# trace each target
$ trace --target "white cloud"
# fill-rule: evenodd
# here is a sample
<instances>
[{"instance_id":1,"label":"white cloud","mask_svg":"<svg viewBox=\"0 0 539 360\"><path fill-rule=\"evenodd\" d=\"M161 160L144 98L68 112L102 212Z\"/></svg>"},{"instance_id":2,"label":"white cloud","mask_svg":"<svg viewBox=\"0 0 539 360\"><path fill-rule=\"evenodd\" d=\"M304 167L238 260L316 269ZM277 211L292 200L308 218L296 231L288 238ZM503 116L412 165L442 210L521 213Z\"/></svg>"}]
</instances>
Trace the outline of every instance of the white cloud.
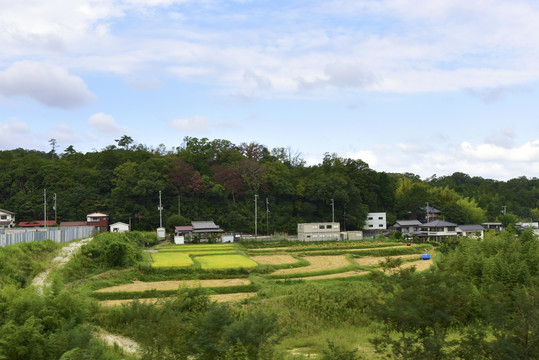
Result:
<instances>
[{"instance_id":1,"label":"white cloud","mask_svg":"<svg viewBox=\"0 0 539 360\"><path fill-rule=\"evenodd\" d=\"M100 112L102 113L97 113L91 116L88 121L89 126L93 127L100 132L114 136L124 135L129 129L126 127L117 125L113 116L107 114Z\"/></svg>"},{"instance_id":2,"label":"white cloud","mask_svg":"<svg viewBox=\"0 0 539 360\"><path fill-rule=\"evenodd\" d=\"M45 136L47 140L55 138L58 142L57 147L66 147L74 143L78 142L78 136L74 132L71 127L65 124L58 124L52 126Z\"/></svg>"},{"instance_id":3,"label":"white cloud","mask_svg":"<svg viewBox=\"0 0 539 360\"><path fill-rule=\"evenodd\" d=\"M507 148L492 144L480 144L474 145L468 142L463 142L459 145L451 145L444 147L432 147L428 152L414 144L376 145L370 150L364 150L356 154L348 153L349 157L362 159L378 171L382 171L402 173L409 172L417 174L424 178L435 174L439 176L450 175L455 172L462 172L474 176L503 180L524 176L531 177L539 177L539 140L530 142L518 146ZM377 160L371 164L368 160L370 154Z\"/></svg>"},{"instance_id":4,"label":"white cloud","mask_svg":"<svg viewBox=\"0 0 539 360\"><path fill-rule=\"evenodd\" d=\"M378 159L376 155L373 151L365 150L367 151L360 151L353 153L349 153L348 152L347 157L354 159L361 160L368 164L371 168L377 165L378 163Z\"/></svg>"},{"instance_id":5,"label":"white cloud","mask_svg":"<svg viewBox=\"0 0 539 360\"><path fill-rule=\"evenodd\" d=\"M11 149L20 147L27 148L33 148L40 143L36 141L35 137L31 134L30 127L28 124L21 122L15 119L10 119L0 123L0 149Z\"/></svg>"},{"instance_id":6,"label":"white cloud","mask_svg":"<svg viewBox=\"0 0 539 360\"><path fill-rule=\"evenodd\" d=\"M205 117L201 116L195 116L195 117L183 119L175 119L170 123L170 127L176 130L187 131L205 132L209 130L209 125L208 121Z\"/></svg>"},{"instance_id":7,"label":"white cloud","mask_svg":"<svg viewBox=\"0 0 539 360\"><path fill-rule=\"evenodd\" d=\"M69 74L65 69L55 66L27 61L22 61L14 64L4 71L0 71L0 96L9 97L21 96L31 98L39 102L48 106L68 109L82 106L92 101L95 97L87 88L85 83L81 78Z\"/></svg>"}]
</instances>

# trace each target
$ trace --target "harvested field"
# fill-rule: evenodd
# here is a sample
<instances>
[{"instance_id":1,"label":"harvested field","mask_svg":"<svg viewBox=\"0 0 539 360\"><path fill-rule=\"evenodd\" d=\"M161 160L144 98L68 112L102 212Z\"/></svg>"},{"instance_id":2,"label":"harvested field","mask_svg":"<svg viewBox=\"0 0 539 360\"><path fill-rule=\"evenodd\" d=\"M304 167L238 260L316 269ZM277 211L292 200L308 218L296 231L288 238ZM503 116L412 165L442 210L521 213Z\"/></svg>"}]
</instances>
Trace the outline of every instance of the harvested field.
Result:
<instances>
[{"instance_id":1,"label":"harvested field","mask_svg":"<svg viewBox=\"0 0 539 360\"><path fill-rule=\"evenodd\" d=\"M210 295L210 300L218 302L230 302L239 301L256 295L256 292L251 292L249 293L220 294ZM129 303L135 301L134 299L125 299L123 300L112 300L100 301L99 304L106 307L118 306ZM166 300L166 298L147 298L137 300L142 303L158 304Z\"/></svg>"},{"instance_id":2,"label":"harvested field","mask_svg":"<svg viewBox=\"0 0 539 360\"><path fill-rule=\"evenodd\" d=\"M341 278L355 276L364 275L369 273L371 271L356 270L352 270L354 271L349 271L341 273L322 275L313 276L297 278L299 280L317 280L328 279Z\"/></svg>"},{"instance_id":3,"label":"harvested field","mask_svg":"<svg viewBox=\"0 0 539 360\"><path fill-rule=\"evenodd\" d=\"M367 257L363 257L354 259L358 264L364 266L377 265L381 262L385 261L388 257L379 257L365 256ZM417 259L421 256L418 254L413 254L409 255L391 256L389 258L393 259L400 258L403 260L413 259Z\"/></svg>"},{"instance_id":4,"label":"harvested field","mask_svg":"<svg viewBox=\"0 0 539 360\"><path fill-rule=\"evenodd\" d=\"M398 269L403 269L408 268L414 266L416 267L416 271L423 271L428 269L433 264L433 260L429 260L421 260L405 263L401 265Z\"/></svg>"},{"instance_id":5,"label":"harvested field","mask_svg":"<svg viewBox=\"0 0 539 360\"><path fill-rule=\"evenodd\" d=\"M303 267L287 269L282 269L275 271L272 275L290 274L299 273L318 272L316 271L331 270L346 267L350 265L349 261L345 255L339 255L337 256L305 256L304 259L308 261L310 265Z\"/></svg>"},{"instance_id":6,"label":"harvested field","mask_svg":"<svg viewBox=\"0 0 539 360\"><path fill-rule=\"evenodd\" d=\"M226 279L204 280L175 280L169 281L143 282L137 281L133 283L115 286L97 290L95 291L104 293L109 292L129 292L153 290L173 290L178 289L181 287L186 287L190 288L195 287L220 287L244 285L250 285L250 279L238 278L236 279Z\"/></svg>"},{"instance_id":7,"label":"harvested field","mask_svg":"<svg viewBox=\"0 0 539 360\"><path fill-rule=\"evenodd\" d=\"M260 255L250 256L250 258L260 264L271 265L276 265L289 264L294 263L299 261L292 256L287 254L276 254L274 255Z\"/></svg>"},{"instance_id":8,"label":"harvested field","mask_svg":"<svg viewBox=\"0 0 539 360\"><path fill-rule=\"evenodd\" d=\"M380 250L390 249L401 248L406 248L406 246L404 245L399 245L395 246L376 247L362 248L351 248L333 249L329 250L325 249L315 250L304 250L310 254L322 253L326 253L330 251L349 252L365 251Z\"/></svg>"}]
</instances>

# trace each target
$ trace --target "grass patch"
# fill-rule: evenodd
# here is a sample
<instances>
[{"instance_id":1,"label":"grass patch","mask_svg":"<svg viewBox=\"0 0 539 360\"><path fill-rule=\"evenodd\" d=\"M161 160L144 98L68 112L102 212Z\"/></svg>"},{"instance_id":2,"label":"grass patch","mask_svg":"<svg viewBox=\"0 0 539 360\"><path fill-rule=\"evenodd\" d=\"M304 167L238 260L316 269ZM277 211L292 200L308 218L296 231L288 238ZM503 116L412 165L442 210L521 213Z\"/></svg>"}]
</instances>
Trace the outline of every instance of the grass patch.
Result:
<instances>
[{"instance_id":1,"label":"grass patch","mask_svg":"<svg viewBox=\"0 0 539 360\"><path fill-rule=\"evenodd\" d=\"M230 255L221 255L199 256L195 257L195 259L200 265L203 270L223 269L250 268L254 268L258 266L256 262L242 255L236 254Z\"/></svg>"}]
</instances>

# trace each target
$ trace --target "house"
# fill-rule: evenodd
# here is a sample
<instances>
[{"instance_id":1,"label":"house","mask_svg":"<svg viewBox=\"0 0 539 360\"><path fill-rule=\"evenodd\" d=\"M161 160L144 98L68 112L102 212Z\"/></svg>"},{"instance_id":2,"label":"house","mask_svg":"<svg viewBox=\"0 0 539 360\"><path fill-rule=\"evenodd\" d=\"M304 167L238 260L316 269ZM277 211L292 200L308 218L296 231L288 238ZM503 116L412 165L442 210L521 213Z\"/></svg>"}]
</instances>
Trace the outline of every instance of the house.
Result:
<instances>
[{"instance_id":1,"label":"house","mask_svg":"<svg viewBox=\"0 0 539 360\"><path fill-rule=\"evenodd\" d=\"M86 225L88 226L92 226L96 227L97 231L100 232L108 231L108 215L103 213L92 213L87 215Z\"/></svg>"},{"instance_id":2,"label":"house","mask_svg":"<svg viewBox=\"0 0 539 360\"><path fill-rule=\"evenodd\" d=\"M478 238L483 239L484 237L485 228L481 225L477 225L475 224L473 225L458 225L456 229L458 237L459 236L465 236L473 238Z\"/></svg>"},{"instance_id":3,"label":"house","mask_svg":"<svg viewBox=\"0 0 539 360\"><path fill-rule=\"evenodd\" d=\"M422 210L426 212L426 221L429 222L433 219L437 219L441 214L441 211L431 206L427 205L426 207L421 208Z\"/></svg>"},{"instance_id":4,"label":"house","mask_svg":"<svg viewBox=\"0 0 539 360\"><path fill-rule=\"evenodd\" d=\"M212 221L191 221L191 225L193 229L193 236L198 236L200 240L207 240L211 238L219 237L219 235L225 233L222 229Z\"/></svg>"},{"instance_id":5,"label":"house","mask_svg":"<svg viewBox=\"0 0 539 360\"><path fill-rule=\"evenodd\" d=\"M116 222L116 223L109 225L109 231L112 232L116 232L121 233L130 231L130 225L122 222Z\"/></svg>"},{"instance_id":6,"label":"house","mask_svg":"<svg viewBox=\"0 0 539 360\"><path fill-rule=\"evenodd\" d=\"M300 223L297 228L298 238L299 241L315 241L340 240L340 224L337 222L322 222L318 223Z\"/></svg>"},{"instance_id":7,"label":"house","mask_svg":"<svg viewBox=\"0 0 539 360\"><path fill-rule=\"evenodd\" d=\"M185 242L186 237L190 237L192 235L193 231L193 226L188 225L190 226L176 226L174 232L174 240L175 244L184 244Z\"/></svg>"},{"instance_id":8,"label":"house","mask_svg":"<svg viewBox=\"0 0 539 360\"><path fill-rule=\"evenodd\" d=\"M386 218L386 213L384 212L378 212L374 213L369 213L367 214L367 218L364 228L363 226L363 230L371 231L380 230L385 230L387 229Z\"/></svg>"},{"instance_id":9,"label":"house","mask_svg":"<svg viewBox=\"0 0 539 360\"><path fill-rule=\"evenodd\" d=\"M397 220L397 221L392 227L394 230L399 231L404 235L405 234L412 234L420 230L421 222L417 220Z\"/></svg>"},{"instance_id":10,"label":"house","mask_svg":"<svg viewBox=\"0 0 539 360\"><path fill-rule=\"evenodd\" d=\"M7 210L1 209L0 210L0 228L10 228L14 226L15 224L15 213L12 212Z\"/></svg>"},{"instance_id":11,"label":"house","mask_svg":"<svg viewBox=\"0 0 539 360\"><path fill-rule=\"evenodd\" d=\"M503 228L503 226L501 222L486 222L481 225L487 230L502 230Z\"/></svg>"},{"instance_id":12,"label":"house","mask_svg":"<svg viewBox=\"0 0 539 360\"><path fill-rule=\"evenodd\" d=\"M437 241L441 241L450 237L457 237L457 229L456 231L457 224L441 220L435 220L430 222L426 223L420 225L421 230L421 234L419 236L425 237L431 240Z\"/></svg>"},{"instance_id":13,"label":"house","mask_svg":"<svg viewBox=\"0 0 539 360\"><path fill-rule=\"evenodd\" d=\"M42 227L46 226L49 227L54 225L56 221L52 220L47 220L46 222L43 220L34 220L32 221L24 222L20 222L18 223L18 227Z\"/></svg>"}]
</instances>

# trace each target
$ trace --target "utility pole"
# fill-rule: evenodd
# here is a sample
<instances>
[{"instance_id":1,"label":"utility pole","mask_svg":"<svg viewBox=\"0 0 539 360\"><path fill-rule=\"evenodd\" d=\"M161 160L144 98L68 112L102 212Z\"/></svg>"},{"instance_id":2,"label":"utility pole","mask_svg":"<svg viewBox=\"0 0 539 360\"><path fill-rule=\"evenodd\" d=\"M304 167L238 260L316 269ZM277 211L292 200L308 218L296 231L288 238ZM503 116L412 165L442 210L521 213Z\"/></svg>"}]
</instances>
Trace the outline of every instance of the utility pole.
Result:
<instances>
[{"instance_id":1,"label":"utility pole","mask_svg":"<svg viewBox=\"0 0 539 360\"><path fill-rule=\"evenodd\" d=\"M46 210L47 205L46 196L46 189L44 189L44 225L45 229L47 227L46 223L47 219Z\"/></svg>"},{"instance_id":2,"label":"utility pole","mask_svg":"<svg viewBox=\"0 0 539 360\"><path fill-rule=\"evenodd\" d=\"M56 205L57 197L56 193L54 193L53 200L54 200L54 204L53 209L55 213L55 223L57 223L57 207Z\"/></svg>"},{"instance_id":3,"label":"utility pole","mask_svg":"<svg viewBox=\"0 0 539 360\"><path fill-rule=\"evenodd\" d=\"M269 235L269 202L267 197L266 199L266 223L267 235Z\"/></svg>"},{"instance_id":4,"label":"utility pole","mask_svg":"<svg viewBox=\"0 0 539 360\"><path fill-rule=\"evenodd\" d=\"M429 213L429 204L430 203L426 202L426 218L427 224L430 220Z\"/></svg>"},{"instance_id":5,"label":"utility pole","mask_svg":"<svg viewBox=\"0 0 539 360\"><path fill-rule=\"evenodd\" d=\"M255 221L254 226L255 224L255 237L257 237L257 200L258 196L256 193L254 196L254 200L255 208L254 206Z\"/></svg>"},{"instance_id":6,"label":"utility pole","mask_svg":"<svg viewBox=\"0 0 539 360\"><path fill-rule=\"evenodd\" d=\"M336 222L334 220L334 200L332 197L331 201L332 209L332 222Z\"/></svg>"},{"instance_id":7,"label":"utility pole","mask_svg":"<svg viewBox=\"0 0 539 360\"><path fill-rule=\"evenodd\" d=\"M502 212L505 216L506 214L506 210L507 206L506 205L502 206L503 208L503 210Z\"/></svg>"},{"instance_id":8,"label":"utility pole","mask_svg":"<svg viewBox=\"0 0 539 360\"><path fill-rule=\"evenodd\" d=\"M178 195L178 215L182 216L181 215L181 204L180 195Z\"/></svg>"},{"instance_id":9,"label":"utility pole","mask_svg":"<svg viewBox=\"0 0 539 360\"><path fill-rule=\"evenodd\" d=\"M159 204L158 209L160 213L160 228L162 228L162 210L163 210L161 198L161 191L159 191Z\"/></svg>"}]
</instances>

